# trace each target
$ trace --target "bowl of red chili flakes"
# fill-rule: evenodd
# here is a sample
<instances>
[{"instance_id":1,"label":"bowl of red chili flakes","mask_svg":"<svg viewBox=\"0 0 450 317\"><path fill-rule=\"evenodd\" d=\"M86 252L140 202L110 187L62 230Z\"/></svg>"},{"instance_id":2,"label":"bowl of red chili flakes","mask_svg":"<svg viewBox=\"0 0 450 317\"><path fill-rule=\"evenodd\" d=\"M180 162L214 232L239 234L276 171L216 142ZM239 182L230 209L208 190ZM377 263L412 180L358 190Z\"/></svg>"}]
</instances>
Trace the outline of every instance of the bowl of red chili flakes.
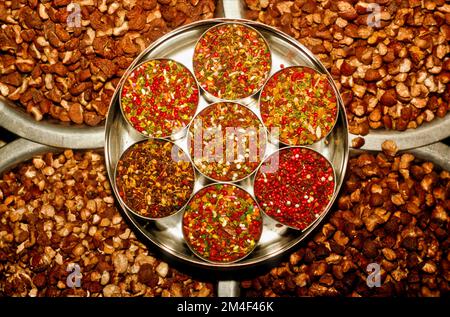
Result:
<instances>
[{"instance_id":1,"label":"bowl of red chili flakes","mask_svg":"<svg viewBox=\"0 0 450 317\"><path fill-rule=\"evenodd\" d=\"M194 74L200 86L205 92L206 97L213 101L240 101L251 97L258 93L269 76L272 65L271 51L265 38L255 28L239 23L231 22L217 25L206 30L197 42L194 50L193 61Z\"/></svg>"},{"instance_id":2,"label":"bowl of red chili flakes","mask_svg":"<svg viewBox=\"0 0 450 317\"><path fill-rule=\"evenodd\" d=\"M182 210L189 200L193 192L195 180L195 172L188 156L184 151L169 140L151 138L133 144L122 154L117 164L115 171L116 186L119 198L132 213L148 220L156 220L170 216Z\"/></svg>"},{"instance_id":3,"label":"bowl of red chili flakes","mask_svg":"<svg viewBox=\"0 0 450 317\"><path fill-rule=\"evenodd\" d=\"M179 62L169 59L150 59L136 66L125 79L120 92L120 108L123 116L126 120L137 132L146 137L153 137L160 138L173 137L185 130L195 113L199 102L200 92L196 81L190 70Z\"/></svg>"},{"instance_id":4,"label":"bowl of red chili flakes","mask_svg":"<svg viewBox=\"0 0 450 317\"><path fill-rule=\"evenodd\" d=\"M332 130L337 120L338 110L337 98L334 90L326 74L320 73L310 67L302 66L291 66L280 70L271 76L263 88L259 98L259 105L262 119L265 125L271 133L270 135L285 145L307 145L312 144L326 137ZM277 128L277 135L273 134L274 128Z\"/></svg>"},{"instance_id":5,"label":"bowl of red chili flakes","mask_svg":"<svg viewBox=\"0 0 450 317\"><path fill-rule=\"evenodd\" d=\"M261 210L268 216L282 224L297 230L305 230L331 207L330 203L334 194L336 186L334 169L331 163L321 154L311 149L303 147L286 147L275 152L266 159L257 171L254 181L254 193Z\"/></svg>"},{"instance_id":6,"label":"bowl of red chili flakes","mask_svg":"<svg viewBox=\"0 0 450 317\"><path fill-rule=\"evenodd\" d=\"M182 224L183 228L183 234L188 246L195 255L208 262L215 263L233 263L241 260L250 254L255 248L261 236L263 227L261 214L258 205L249 193L236 185L223 183L217 183L206 186L196 193L189 202L184 211Z\"/></svg>"},{"instance_id":7,"label":"bowl of red chili flakes","mask_svg":"<svg viewBox=\"0 0 450 317\"><path fill-rule=\"evenodd\" d=\"M200 174L213 181L227 181L238 182L252 175L260 164L265 154L267 142L267 132L263 124L255 113L243 105L233 102L219 102L211 104L195 116L189 128L188 137L191 158L196 168Z\"/></svg>"}]
</instances>

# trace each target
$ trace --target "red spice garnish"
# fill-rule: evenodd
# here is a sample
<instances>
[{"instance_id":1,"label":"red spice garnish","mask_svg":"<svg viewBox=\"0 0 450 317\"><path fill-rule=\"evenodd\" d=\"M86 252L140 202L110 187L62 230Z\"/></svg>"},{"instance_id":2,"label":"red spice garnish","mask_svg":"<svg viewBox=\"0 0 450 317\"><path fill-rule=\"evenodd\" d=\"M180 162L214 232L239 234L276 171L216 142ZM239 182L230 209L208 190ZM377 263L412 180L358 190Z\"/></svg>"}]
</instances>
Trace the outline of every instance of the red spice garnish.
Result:
<instances>
[{"instance_id":1,"label":"red spice garnish","mask_svg":"<svg viewBox=\"0 0 450 317\"><path fill-rule=\"evenodd\" d=\"M208 92L214 96L226 100L238 100L255 94L262 86L270 73L271 65L271 56L269 48L263 37L255 30L245 25L232 23L218 25L207 30L198 42L195 48L193 63L195 76L202 87Z\"/></svg>"},{"instance_id":2,"label":"red spice garnish","mask_svg":"<svg viewBox=\"0 0 450 317\"><path fill-rule=\"evenodd\" d=\"M334 174L332 166L325 158L315 151L305 148L285 148L271 155L279 155L278 160L278 166L275 171L270 166L277 161L270 157L264 162L256 175L254 186L255 195L262 209L267 215L284 224L291 227L302 230L306 228L320 216L324 212L330 201L333 195L335 186Z\"/></svg>"},{"instance_id":3,"label":"red spice garnish","mask_svg":"<svg viewBox=\"0 0 450 317\"><path fill-rule=\"evenodd\" d=\"M330 132L334 125L337 115L337 100L334 91L325 74L321 74L308 67L298 66L293 66L282 70L278 72L270 78L264 87L261 95L260 104L261 114L264 122L268 129L279 128L279 140L285 144L294 145L302 145L311 144L318 141L326 136Z\"/></svg>"},{"instance_id":4,"label":"red spice garnish","mask_svg":"<svg viewBox=\"0 0 450 317\"><path fill-rule=\"evenodd\" d=\"M193 76L187 68L180 63L170 60L160 59L162 60L151 60L142 64L133 70L125 82L122 90L121 103L122 111L126 118L136 130L151 137L167 137L177 132L186 126L190 121L195 113L199 99L199 94L198 87Z\"/></svg>"},{"instance_id":5,"label":"red spice garnish","mask_svg":"<svg viewBox=\"0 0 450 317\"><path fill-rule=\"evenodd\" d=\"M187 206L183 218L183 233L188 244L196 254L207 260L214 262L232 262L241 259L250 253L255 247L262 233L262 220L258 206L250 195L240 188L233 185L223 184L216 184L204 188L195 194Z\"/></svg>"}]
</instances>

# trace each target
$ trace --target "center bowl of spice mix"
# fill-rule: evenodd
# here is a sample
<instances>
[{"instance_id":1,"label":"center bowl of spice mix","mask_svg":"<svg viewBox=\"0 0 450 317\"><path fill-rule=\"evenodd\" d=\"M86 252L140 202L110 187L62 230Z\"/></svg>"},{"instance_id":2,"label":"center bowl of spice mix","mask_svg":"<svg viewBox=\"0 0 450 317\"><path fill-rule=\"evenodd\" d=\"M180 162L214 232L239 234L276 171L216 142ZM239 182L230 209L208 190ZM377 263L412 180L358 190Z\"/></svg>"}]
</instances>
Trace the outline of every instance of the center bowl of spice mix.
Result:
<instances>
[{"instance_id":1,"label":"center bowl of spice mix","mask_svg":"<svg viewBox=\"0 0 450 317\"><path fill-rule=\"evenodd\" d=\"M260 110L263 121L269 130L277 128L279 132L278 139L283 143L289 145L303 145L315 143L328 135L334 126L337 118L338 109L336 96L326 74L322 74L308 67L300 66L293 66L279 70L268 80L263 89L260 96Z\"/></svg>"},{"instance_id":2,"label":"center bowl of spice mix","mask_svg":"<svg viewBox=\"0 0 450 317\"><path fill-rule=\"evenodd\" d=\"M264 155L267 139L266 131L262 123L256 115L250 110L244 106L236 103L228 102L221 102L212 104L200 112L194 119L189 129L188 138L188 142L192 159L196 167L200 173L213 180L224 181L239 181L252 174L259 165Z\"/></svg>"},{"instance_id":3,"label":"center bowl of spice mix","mask_svg":"<svg viewBox=\"0 0 450 317\"><path fill-rule=\"evenodd\" d=\"M259 208L253 198L244 190L234 185L228 184L212 184L202 189L194 195L186 207L183 216L183 233L188 245L194 254L207 261L217 263L228 263L235 262L244 258L254 249L262 234L262 219Z\"/></svg>"},{"instance_id":4,"label":"center bowl of spice mix","mask_svg":"<svg viewBox=\"0 0 450 317\"><path fill-rule=\"evenodd\" d=\"M258 170L254 182L254 190L255 196L261 208L268 216L285 225L295 229L301 230L305 229L317 219L328 208L335 190L335 179L333 167L329 161L320 154L310 149L301 147L289 147L277 151L267 158Z\"/></svg>"},{"instance_id":5,"label":"center bowl of spice mix","mask_svg":"<svg viewBox=\"0 0 450 317\"><path fill-rule=\"evenodd\" d=\"M269 46L261 34L253 28L239 23L227 23L220 24L209 29L201 36L195 47L193 61L194 73L201 87L208 93L217 98L230 101L244 99L257 93L262 87L270 73L272 60Z\"/></svg>"},{"instance_id":6,"label":"center bowl of spice mix","mask_svg":"<svg viewBox=\"0 0 450 317\"><path fill-rule=\"evenodd\" d=\"M188 201L193 191L194 185L194 170L188 156L176 145L169 141L158 139L148 139L134 144L125 151L118 162L116 169L116 184L118 193L120 198L127 207L136 214L147 219L156 219L169 216L180 210Z\"/></svg>"},{"instance_id":7,"label":"center bowl of spice mix","mask_svg":"<svg viewBox=\"0 0 450 317\"><path fill-rule=\"evenodd\" d=\"M134 68L124 82L121 92L121 110L128 123L136 130L143 135L153 137L167 137L177 133L188 125L195 113L199 100L199 90L195 79L191 72L182 64L172 60L166 59L154 59L145 62Z\"/></svg>"}]
</instances>

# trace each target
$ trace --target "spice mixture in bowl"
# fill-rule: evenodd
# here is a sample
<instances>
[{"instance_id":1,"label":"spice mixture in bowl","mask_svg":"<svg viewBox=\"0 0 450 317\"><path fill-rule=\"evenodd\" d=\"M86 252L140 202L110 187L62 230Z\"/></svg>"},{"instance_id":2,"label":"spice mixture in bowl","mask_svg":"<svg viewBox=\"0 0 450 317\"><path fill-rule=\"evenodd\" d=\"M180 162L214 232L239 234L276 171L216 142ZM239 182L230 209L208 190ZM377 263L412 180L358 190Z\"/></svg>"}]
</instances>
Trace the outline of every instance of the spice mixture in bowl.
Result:
<instances>
[{"instance_id":1,"label":"spice mixture in bowl","mask_svg":"<svg viewBox=\"0 0 450 317\"><path fill-rule=\"evenodd\" d=\"M188 142L190 149L190 153L195 166L202 174L211 179L221 181L236 181L241 180L254 172L260 163L264 155L267 139L266 131L263 125L257 116L249 109L239 104L230 102L219 102L211 105L200 112L194 119L189 129L188 138Z\"/></svg>"},{"instance_id":2,"label":"spice mixture in bowl","mask_svg":"<svg viewBox=\"0 0 450 317\"><path fill-rule=\"evenodd\" d=\"M277 151L267 158L258 170L254 183L254 190L255 196L262 209L268 216L289 227L301 230L305 229L317 219L328 208L335 190L335 179L333 167L327 159L317 152L307 148L299 147L289 147Z\"/></svg>"},{"instance_id":3,"label":"spice mixture in bowl","mask_svg":"<svg viewBox=\"0 0 450 317\"><path fill-rule=\"evenodd\" d=\"M123 153L117 165L116 172L116 184L120 198L128 208L139 216L150 219L156 219L169 216L180 210L188 201L192 193L194 186L194 170L187 155L176 145L169 141L158 139L149 139L134 144Z\"/></svg>"},{"instance_id":4,"label":"spice mixture in bowl","mask_svg":"<svg viewBox=\"0 0 450 317\"><path fill-rule=\"evenodd\" d=\"M253 198L244 190L232 184L212 184L202 189L196 193L186 207L183 217L183 234L188 245L195 254L206 261L217 263L228 263L240 260L247 256L255 247L262 233L262 219L259 208Z\"/></svg>"},{"instance_id":5,"label":"spice mixture in bowl","mask_svg":"<svg viewBox=\"0 0 450 317\"><path fill-rule=\"evenodd\" d=\"M143 135L153 137L167 137L177 133L188 125L195 113L199 100L199 90L194 77L190 71L182 64L172 60L166 59L155 59L144 62L133 69L125 81L121 91L121 110L128 123L136 130Z\"/></svg>"},{"instance_id":6,"label":"spice mixture in bowl","mask_svg":"<svg viewBox=\"0 0 450 317\"><path fill-rule=\"evenodd\" d=\"M315 143L328 135L334 126L337 118L338 109L336 96L334 90L329 82L326 74L319 73L311 68L303 66L293 66L281 70L276 73L268 80L263 89L260 96L260 108L263 121L269 130L276 128L280 129L278 139L283 143L289 145L303 145Z\"/></svg>"},{"instance_id":7,"label":"spice mixture in bowl","mask_svg":"<svg viewBox=\"0 0 450 317\"><path fill-rule=\"evenodd\" d=\"M246 25L235 23L225 23L213 27L207 30L198 41L195 48L193 60L194 72L196 78L200 85L206 92L219 99L231 101L244 99L255 94L259 91L270 74L271 66L271 55L269 47L262 35L255 29Z\"/></svg>"}]
</instances>

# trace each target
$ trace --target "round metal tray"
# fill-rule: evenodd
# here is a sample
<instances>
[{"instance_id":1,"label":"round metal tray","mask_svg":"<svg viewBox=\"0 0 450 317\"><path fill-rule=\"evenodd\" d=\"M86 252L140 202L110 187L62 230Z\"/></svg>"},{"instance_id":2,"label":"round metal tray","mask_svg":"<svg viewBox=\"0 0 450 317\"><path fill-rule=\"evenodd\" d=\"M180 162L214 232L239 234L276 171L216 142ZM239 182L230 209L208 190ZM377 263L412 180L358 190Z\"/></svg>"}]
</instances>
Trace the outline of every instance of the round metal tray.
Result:
<instances>
[{"instance_id":1,"label":"round metal tray","mask_svg":"<svg viewBox=\"0 0 450 317\"><path fill-rule=\"evenodd\" d=\"M408 129L404 131L388 130L370 130L369 134L364 136L365 144L361 149L376 151L381 150L381 144L387 139L395 141L400 150L413 149L438 142L450 136L450 113L443 118L436 118L431 122L422 124L422 125L415 129ZM231 1L223 0L220 9L225 17L241 19L245 17L245 5L243 1ZM351 140L358 136L349 133L349 139Z\"/></svg>"},{"instance_id":2,"label":"round metal tray","mask_svg":"<svg viewBox=\"0 0 450 317\"><path fill-rule=\"evenodd\" d=\"M325 217L327 212L322 213L320 217L309 227L303 231L294 230L281 225L265 216L263 233L257 248L247 257L241 261L234 263L222 264L208 263L195 256L189 249L183 238L181 223L182 213L178 213L170 217L156 221L143 221L134 215L121 203L123 213L131 222L141 234L167 254L181 261L196 267L227 271L252 267L271 261L282 255L308 236ZM123 80L134 66L148 59L155 58L170 58L182 63L192 70L192 55L196 41L206 29L223 22L238 21L227 19L217 19L197 22L180 28L166 35L147 48L133 63L122 79ZM280 65L302 65L311 67L331 77L321 63L306 48L290 37L269 26L250 21L238 20L255 28L262 33L271 47L273 64L272 73L280 69ZM106 123L105 148L106 167L114 192L118 195L115 184L114 169L121 155L132 143L144 138L129 126L121 114L119 102L119 94L117 89L112 99ZM336 173L336 191L332 200L335 199L344 179L348 157L348 134L346 117L341 98L338 94L339 113L335 127L326 138L310 147L321 153L332 163ZM253 194L251 177L237 184ZM201 175L196 175L195 193L207 182ZM257 106L257 95L246 105L259 115L259 110ZM197 111L197 114L208 105L207 101L202 94ZM188 153L186 138L174 142ZM276 146L268 146L266 153L266 157L276 150ZM336 88L331 80L336 93Z\"/></svg>"}]
</instances>

